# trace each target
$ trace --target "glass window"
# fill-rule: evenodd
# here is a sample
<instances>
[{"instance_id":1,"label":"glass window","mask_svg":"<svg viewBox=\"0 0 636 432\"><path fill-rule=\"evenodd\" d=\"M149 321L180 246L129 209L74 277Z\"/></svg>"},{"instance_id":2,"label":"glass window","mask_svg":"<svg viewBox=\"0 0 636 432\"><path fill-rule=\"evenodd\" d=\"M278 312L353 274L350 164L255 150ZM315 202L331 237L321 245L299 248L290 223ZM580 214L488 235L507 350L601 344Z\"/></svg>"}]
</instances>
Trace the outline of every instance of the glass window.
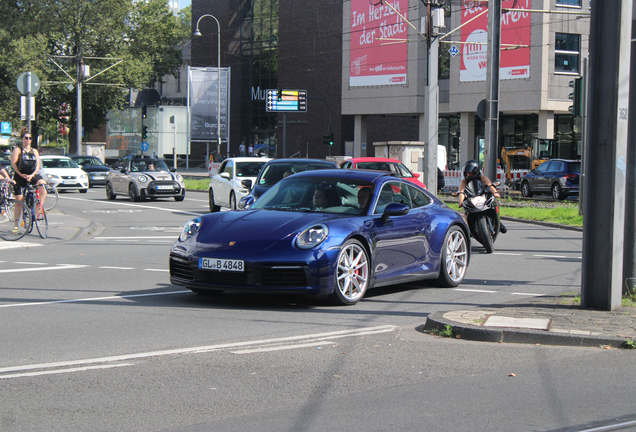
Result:
<instances>
[{"instance_id":1,"label":"glass window","mask_svg":"<svg viewBox=\"0 0 636 432\"><path fill-rule=\"evenodd\" d=\"M550 163L550 161L546 161L537 167L537 170L543 172L547 171Z\"/></svg>"},{"instance_id":2,"label":"glass window","mask_svg":"<svg viewBox=\"0 0 636 432\"><path fill-rule=\"evenodd\" d=\"M410 195L406 185L398 183L386 183L382 188L378 199L374 214L382 214L387 206L392 203L406 204L410 208L412 208L412 204Z\"/></svg>"},{"instance_id":3,"label":"glass window","mask_svg":"<svg viewBox=\"0 0 636 432\"><path fill-rule=\"evenodd\" d=\"M425 193L414 187L407 186L411 199L412 204L411 208L417 208L422 207L428 205L431 201L429 197Z\"/></svg>"},{"instance_id":4,"label":"glass window","mask_svg":"<svg viewBox=\"0 0 636 432\"><path fill-rule=\"evenodd\" d=\"M581 7L581 0L556 0L556 5L559 6L570 6Z\"/></svg>"},{"instance_id":5,"label":"glass window","mask_svg":"<svg viewBox=\"0 0 636 432\"><path fill-rule=\"evenodd\" d=\"M555 72L575 73L579 73L580 57L580 34L555 33Z\"/></svg>"}]
</instances>

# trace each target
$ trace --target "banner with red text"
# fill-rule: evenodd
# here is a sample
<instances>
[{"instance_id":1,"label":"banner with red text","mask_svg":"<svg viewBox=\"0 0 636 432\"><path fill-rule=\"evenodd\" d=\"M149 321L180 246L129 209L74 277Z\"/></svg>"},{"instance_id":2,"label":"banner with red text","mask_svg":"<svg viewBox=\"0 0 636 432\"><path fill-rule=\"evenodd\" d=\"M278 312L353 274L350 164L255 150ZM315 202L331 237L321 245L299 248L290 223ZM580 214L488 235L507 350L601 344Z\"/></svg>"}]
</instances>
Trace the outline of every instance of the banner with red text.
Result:
<instances>
[{"instance_id":1,"label":"banner with red text","mask_svg":"<svg viewBox=\"0 0 636 432\"><path fill-rule=\"evenodd\" d=\"M408 25L389 5L393 6L404 18L408 19L408 0L387 0L379 4L374 4L368 0L351 0L351 35L350 58L350 86L368 86L406 84L407 72L408 42Z\"/></svg>"},{"instance_id":2,"label":"banner with red text","mask_svg":"<svg viewBox=\"0 0 636 432\"><path fill-rule=\"evenodd\" d=\"M510 8L531 10L531 0L502 0L501 34L500 79L529 78L530 64L531 13L522 11L512 11L504 12L503 9ZM461 35L462 46L461 51L460 82L486 81L488 29L488 1L462 0L461 17L462 28ZM512 45L521 45L516 48Z\"/></svg>"}]
</instances>

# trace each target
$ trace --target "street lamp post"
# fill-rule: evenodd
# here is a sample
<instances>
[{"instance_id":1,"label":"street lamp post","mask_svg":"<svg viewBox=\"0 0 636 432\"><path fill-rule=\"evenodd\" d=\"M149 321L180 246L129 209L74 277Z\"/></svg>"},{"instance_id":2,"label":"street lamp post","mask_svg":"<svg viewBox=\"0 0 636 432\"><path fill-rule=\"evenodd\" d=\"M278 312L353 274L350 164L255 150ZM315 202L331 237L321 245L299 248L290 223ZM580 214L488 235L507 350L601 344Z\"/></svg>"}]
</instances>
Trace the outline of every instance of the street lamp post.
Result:
<instances>
[{"instance_id":1,"label":"street lamp post","mask_svg":"<svg viewBox=\"0 0 636 432\"><path fill-rule=\"evenodd\" d=\"M220 160L221 138L221 124L220 115L221 111L220 102L221 80L220 57L221 53L220 42L220 24L216 17L210 14L204 14L198 18L193 36L198 37L202 35L199 29L199 24L202 18L207 17L213 18L217 24L217 71L218 71L217 88L217 155ZM206 165L209 165L209 143L206 146Z\"/></svg>"}]
</instances>

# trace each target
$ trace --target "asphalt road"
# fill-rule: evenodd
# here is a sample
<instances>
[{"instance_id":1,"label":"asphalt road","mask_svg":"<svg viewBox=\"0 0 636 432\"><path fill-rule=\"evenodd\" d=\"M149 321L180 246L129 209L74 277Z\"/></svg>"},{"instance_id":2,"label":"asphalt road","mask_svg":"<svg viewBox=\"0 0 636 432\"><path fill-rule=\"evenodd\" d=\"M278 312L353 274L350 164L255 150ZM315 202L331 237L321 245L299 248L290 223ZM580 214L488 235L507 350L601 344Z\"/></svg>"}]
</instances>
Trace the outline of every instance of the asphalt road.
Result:
<instances>
[{"instance_id":1,"label":"asphalt road","mask_svg":"<svg viewBox=\"0 0 636 432\"><path fill-rule=\"evenodd\" d=\"M136 203L123 199L106 201L103 188L94 188L86 194L64 193L51 217L52 237L42 240L30 235L21 240L26 247L7 249L0 243L0 348L0 431L79 431L340 430L366 431L373 430L550 430L633 414L633 378L626 367L634 362L630 351L478 343L440 338L416 331L429 313L506 302L530 295L553 294L580 290L581 233L508 222L509 233L497 239L495 254L489 255L476 245L465 283L456 289L440 289L422 284L400 285L371 291L354 307L334 307L318 299L228 294L209 299L168 283L168 252L184 222L207 209L207 194L191 192L181 204L170 200Z\"/></svg>"}]
</instances>

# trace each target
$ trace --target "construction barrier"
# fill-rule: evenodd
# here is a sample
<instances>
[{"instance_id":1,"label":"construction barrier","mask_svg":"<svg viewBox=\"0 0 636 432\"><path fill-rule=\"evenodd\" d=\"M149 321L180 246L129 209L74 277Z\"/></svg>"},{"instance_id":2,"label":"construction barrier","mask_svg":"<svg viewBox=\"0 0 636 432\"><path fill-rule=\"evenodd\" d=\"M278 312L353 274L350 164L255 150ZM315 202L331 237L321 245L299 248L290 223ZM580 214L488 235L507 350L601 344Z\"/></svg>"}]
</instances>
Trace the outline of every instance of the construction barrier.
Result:
<instances>
[{"instance_id":1,"label":"construction barrier","mask_svg":"<svg viewBox=\"0 0 636 432\"><path fill-rule=\"evenodd\" d=\"M444 173L445 181L445 185L444 189L451 191L457 191L460 183L463 178L463 174L461 170L446 170ZM504 171L498 169L497 174L497 179L501 184L498 189L503 192L507 192L510 188L505 184L505 180L506 180ZM520 179L530 171L527 170L512 170L512 182Z\"/></svg>"}]
</instances>

